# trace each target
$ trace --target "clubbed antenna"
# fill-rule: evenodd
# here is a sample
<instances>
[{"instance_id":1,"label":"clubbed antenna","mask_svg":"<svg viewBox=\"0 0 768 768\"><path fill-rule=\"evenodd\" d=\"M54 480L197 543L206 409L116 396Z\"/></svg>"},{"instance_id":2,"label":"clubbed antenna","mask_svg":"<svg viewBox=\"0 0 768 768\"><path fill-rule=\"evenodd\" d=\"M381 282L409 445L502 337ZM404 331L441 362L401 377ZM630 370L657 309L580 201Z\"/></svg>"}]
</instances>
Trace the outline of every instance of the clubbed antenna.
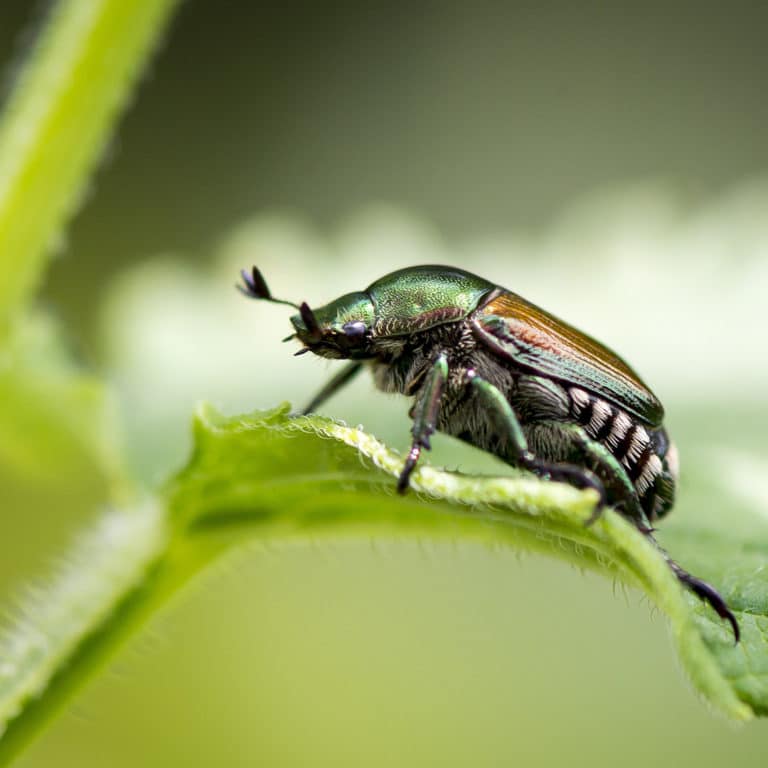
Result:
<instances>
[{"instance_id":1,"label":"clubbed antenna","mask_svg":"<svg viewBox=\"0 0 768 768\"><path fill-rule=\"evenodd\" d=\"M322 332L318 322L313 312L306 302L304 302L300 305L299 309L302 320L306 326L310 342L311 341L319 341L322 337Z\"/></svg>"},{"instance_id":2,"label":"clubbed antenna","mask_svg":"<svg viewBox=\"0 0 768 768\"><path fill-rule=\"evenodd\" d=\"M245 270L241 270L243 284L236 285L239 291L249 298L264 300L293 307L299 311L302 320L307 329L308 341L313 342L321 341L322 331L314 313L305 301L300 305L286 300L278 299L272 296L265 280L259 269L254 266L250 274ZM288 341L296 337L296 334L292 334L282 341ZM299 354L306 350L301 350Z\"/></svg>"},{"instance_id":3,"label":"clubbed antenna","mask_svg":"<svg viewBox=\"0 0 768 768\"><path fill-rule=\"evenodd\" d=\"M250 274L245 270L241 270L241 274L244 285L238 284L236 286L240 292L249 298L265 300L274 303L282 304L290 306L296 309L301 310L300 306L296 303L285 300L274 298L271 293L263 276L258 268L253 266Z\"/></svg>"}]
</instances>

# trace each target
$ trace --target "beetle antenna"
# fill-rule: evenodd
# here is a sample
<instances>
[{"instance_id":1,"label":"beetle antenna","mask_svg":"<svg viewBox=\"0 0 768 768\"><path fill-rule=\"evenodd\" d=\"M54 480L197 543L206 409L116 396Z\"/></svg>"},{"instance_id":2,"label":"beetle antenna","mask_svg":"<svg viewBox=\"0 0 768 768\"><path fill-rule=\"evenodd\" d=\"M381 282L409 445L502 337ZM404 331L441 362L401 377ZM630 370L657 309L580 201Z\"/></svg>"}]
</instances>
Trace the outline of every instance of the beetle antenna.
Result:
<instances>
[{"instance_id":1,"label":"beetle antenna","mask_svg":"<svg viewBox=\"0 0 768 768\"><path fill-rule=\"evenodd\" d=\"M257 267L253 266L250 274L245 270L241 270L241 274L244 285L238 284L236 286L239 291L249 298L265 300L274 303L290 306L296 309L300 309L299 305L293 302L273 297L263 276Z\"/></svg>"},{"instance_id":2,"label":"beetle antenna","mask_svg":"<svg viewBox=\"0 0 768 768\"><path fill-rule=\"evenodd\" d=\"M307 329L310 339L314 341L319 341L322 337L322 332L318 322L313 312L306 302L303 302L299 307L299 311L302 319Z\"/></svg>"}]
</instances>

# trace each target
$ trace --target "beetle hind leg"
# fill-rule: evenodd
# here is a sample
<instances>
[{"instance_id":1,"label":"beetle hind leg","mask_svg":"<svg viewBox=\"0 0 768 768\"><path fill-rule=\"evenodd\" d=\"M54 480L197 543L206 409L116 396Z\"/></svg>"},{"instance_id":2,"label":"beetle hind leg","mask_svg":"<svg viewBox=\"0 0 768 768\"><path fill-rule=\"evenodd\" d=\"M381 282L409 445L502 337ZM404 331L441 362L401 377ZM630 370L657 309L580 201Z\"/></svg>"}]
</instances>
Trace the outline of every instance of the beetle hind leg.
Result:
<instances>
[{"instance_id":1,"label":"beetle hind leg","mask_svg":"<svg viewBox=\"0 0 768 768\"><path fill-rule=\"evenodd\" d=\"M519 420L514 410L502 392L496 387L473 371L468 371L468 378L470 383L489 409L495 415L498 426L509 442L514 452L510 460L514 465L532 472L538 476L567 483L578 488L595 490L599 497L597 505L585 524L590 525L598 519L607 503L606 489L598 476L589 469L572 463L542 459L535 452L531 451ZM564 434L564 439L570 442L570 435Z\"/></svg>"},{"instance_id":2,"label":"beetle hind leg","mask_svg":"<svg viewBox=\"0 0 768 768\"><path fill-rule=\"evenodd\" d=\"M636 489L625 468L606 446L590 437L581 425L556 424L556 426L571 442L584 458L590 462L595 472L610 489L611 496L610 503L623 517L631 520L642 533L649 534L654 531L641 504Z\"/></svg>"},{"instance_id":3,"label":"beetle hind leg","mask_svg":"<svg viewBox=\"0 0 768 768\"><path fill-rule=\"evenodd\" d=\"M740 639L740 629L737 619L719 592L710 584L690 574L673 561L669 560L670 567L680 582L688 588L702 600L710 605L720 617L730 623L736 644Z\"/></svg>"},{"instance_id":4,"label":"beetle hind leg","mask_svg":"<svg viewBox=\"0 0 768 768\"><path fill-rule=\"evenodd\" d=\"M540 477L558 482L563 482L580 489L591 489L597 491L599 498L598 502L590 516L585 522L586 527L592 525L600 516L607 503L607 494L604 486L596 474L589 470L574 464L552 462L544 461L530 454L520 458L519 465Z\"/></svg>"},{"instance_id":5,"label":"beetle hind leg","mask_svg":"<svg viewBox=\"0 0 768 768\"><path fill-rule=\"evenodd\" d=\"M740 629L737 619L725 600L715 587L703 580L692 575L676 562L670 556L651 534L646 534L648 538L662 554L670 568L680 583L692 592L700 599L711 606L721 619L728 621L733 631L735 643L740 643Z\"/></svg>"}]
</instances>

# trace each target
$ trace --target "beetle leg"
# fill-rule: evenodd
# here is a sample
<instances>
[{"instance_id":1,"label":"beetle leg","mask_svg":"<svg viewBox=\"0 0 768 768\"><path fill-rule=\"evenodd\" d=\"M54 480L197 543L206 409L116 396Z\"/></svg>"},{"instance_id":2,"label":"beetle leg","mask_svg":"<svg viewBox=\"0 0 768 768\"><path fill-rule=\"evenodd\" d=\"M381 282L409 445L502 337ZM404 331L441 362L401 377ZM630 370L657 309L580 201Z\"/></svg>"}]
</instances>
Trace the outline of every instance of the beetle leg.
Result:
<instances>
[{"instance_id":1,"label":"beetle leg","mask_svg":"<svg viewBox=\"0 0 768 768\"><path fill-rule=\"evenodd\" d=\"M306 415L313 412L324 402L350 381L362 369L362 363L359 361L352 361L345 366L329 380L313 398L307 406L299 412L299 415Z\"/></svg>"},{"instance_id":2,"label":"beetle leg","mask_svg":"<svg viewBox=\"0 0 768 768\"><path fill-rule=\"evenodd\" d=\"M640 504L635 487L621 462L614 456L608 448L601 443L589 437L583 427L576 425L561 424L557 423L557 428L569 432L573 440L588 458L592 459L604 474L615 479L621 487L621 498L613 505L617 507L623 507L622 514L632 520L641 532L650 534L653 530ZM594 521L591 518L588 524Z\"/></svg>"},{"instance_id":3,"label":"beetle leg","mask_svg":"<svg viewBox=\"0 0 768 768\"><path fill-rule=\"evenodd\" d=\"M736 644L740 641L740 629L737 619L719 592L710 584L692 575L675 562L651 534L645 534L663 555L670 568L680 582L702 600L710 605L721 618L726 620L730 623Z\"/></svg>"},{"instance_id":4,"label":"beetle leg","mask_svg":"<svg viewBox=\"0 0 768 768\"><path fill-rule=\"evenodd\" d=\"M407 489L410 476L417 463L423 448L430 449L430 436L435 433L441 398L444 391L448 376L448 363L446 353L440 353L427 374L425 382L412 409L413 423L412 431L413 441L406 461L398 480L397 489L402 495Z\"/></svg>"},{"instance_id":5,"label":"beetle leg","mask_svg":"<svg viewBox=\"0 0 768 768\"><path fill-rule=\"evenodd\" d=\"M558 462L549 462L539 459L529 450L528 443L519 420L509 402L500 390L492 384L479 376L471 369L467 374L470 383L486 404L496 416L500 427L507 436L516 454L516 464L523 468L556 481L562 481L580 488L593 488L599 495L599 502L594 512L586 523L591 525L607 502L605 489L601 481L593 472L573 464Z\"/></svg>"}]
</instances>

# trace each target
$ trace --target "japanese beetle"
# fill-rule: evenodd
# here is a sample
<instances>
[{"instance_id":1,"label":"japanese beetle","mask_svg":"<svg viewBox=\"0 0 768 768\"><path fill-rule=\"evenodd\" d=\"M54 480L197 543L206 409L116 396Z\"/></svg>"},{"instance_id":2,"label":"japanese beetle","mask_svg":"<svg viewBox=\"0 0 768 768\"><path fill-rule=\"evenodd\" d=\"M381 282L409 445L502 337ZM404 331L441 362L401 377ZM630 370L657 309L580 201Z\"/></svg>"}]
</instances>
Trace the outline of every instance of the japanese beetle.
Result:
<instances>
[{"instance_id":1,"label":"japanese beetle","mask_svg":"<svg viewBox=\"0 0 768 768\"><path fill-rule=\"evenodd\" d=\"M295 332L284 340L298 339L304 346L297 353L351 361L319 391L302 413L314 411L366 366L371 370L377 388L413 397L412 445L398 481L398 490L404 493L422 450L430 448L430 437L437 429L496 455L508 463L550 479L597 490L600 500L590 523L608 503L655 543L653 523L668 513L674 502L678 470L677 452L662 424L664 413L661 403L635 372L611 350L511 291L455 267L419 266L399 270L377 280L362 292L349 293L319 308L273 298L258 268L242 273L244 284L237 287L249 297L290 305L299 311L290 319ZM688 573L662 550L675 576L731 624L737 643L740 635L737 619L714 587Z\"/></svg>"}]
</instances>

